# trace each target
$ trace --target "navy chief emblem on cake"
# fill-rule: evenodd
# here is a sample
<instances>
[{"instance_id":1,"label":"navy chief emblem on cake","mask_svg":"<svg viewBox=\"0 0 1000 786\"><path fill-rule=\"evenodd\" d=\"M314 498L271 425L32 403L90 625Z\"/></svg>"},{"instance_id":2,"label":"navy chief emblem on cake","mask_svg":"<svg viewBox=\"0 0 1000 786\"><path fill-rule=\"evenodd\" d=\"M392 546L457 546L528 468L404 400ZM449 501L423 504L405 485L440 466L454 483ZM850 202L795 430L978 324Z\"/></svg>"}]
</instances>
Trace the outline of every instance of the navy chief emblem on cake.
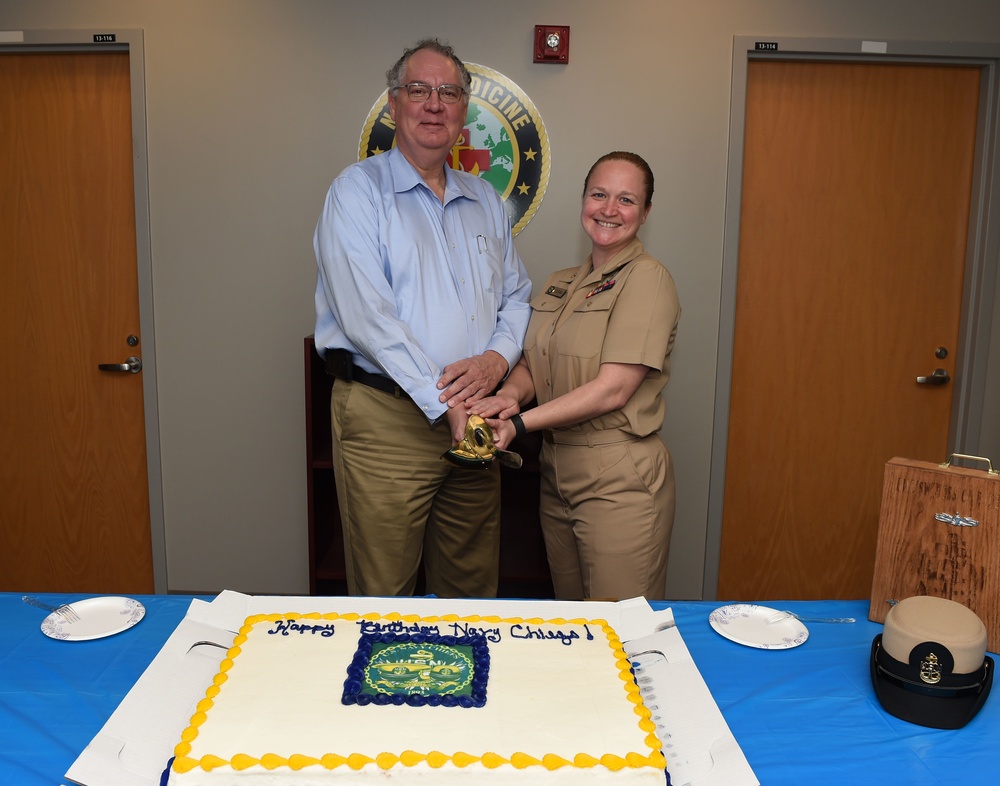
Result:
<instances>
[{"instance_id":1,"label":"navy chief emblem on cake","mask_svg":"<svg viewBox=\"0 0 1000 786\"><path fill-rule=\"evenodd\" d=\"M427 632L412 633L378 632L361 634L357 651L349 667L342 700L344 704L408 705L413 706L481 707L485 705L487 680L489 668L489 653L486 638L480 634L450 636Z\"/></svg>"},{"instance_id":2,"label":"navy chief emblem on cake","mask_svg":"<svg viewBox=\"0 0 1000 786\"><path fill-rule=\"evenodd\" d=\"M377 693L435 695L467 695L470 691L473 669L470 647L409 643L384 646L376 654L374 645L372 656L365 671L365 690L371 690Z\"/></svg>"}]
</instances>

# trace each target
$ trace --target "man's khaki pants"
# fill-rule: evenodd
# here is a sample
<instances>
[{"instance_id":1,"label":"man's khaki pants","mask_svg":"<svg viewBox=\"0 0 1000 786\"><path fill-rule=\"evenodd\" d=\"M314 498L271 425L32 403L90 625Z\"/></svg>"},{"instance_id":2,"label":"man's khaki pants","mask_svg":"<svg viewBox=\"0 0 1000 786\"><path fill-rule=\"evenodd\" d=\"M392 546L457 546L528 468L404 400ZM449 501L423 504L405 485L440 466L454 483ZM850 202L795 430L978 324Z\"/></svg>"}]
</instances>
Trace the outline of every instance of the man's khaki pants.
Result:
<instances>
[{"instance_id":1,"label":"man's khaki pants","mask_svg":"<svg viewBox=\"0 0 1000 786\"><path fill-rule=\"evenodd\" d=\"M500 504L500 468L470 469L457 467L441 457L454 444L446 421L431 425L417 406L411 401L363 385L336 379L331 400L334 469L343 528L348 589L352 595L383 596L412 595L422 557L428 594L444 597L496 597L498 577Z\"/></svg>"}]
</instances>

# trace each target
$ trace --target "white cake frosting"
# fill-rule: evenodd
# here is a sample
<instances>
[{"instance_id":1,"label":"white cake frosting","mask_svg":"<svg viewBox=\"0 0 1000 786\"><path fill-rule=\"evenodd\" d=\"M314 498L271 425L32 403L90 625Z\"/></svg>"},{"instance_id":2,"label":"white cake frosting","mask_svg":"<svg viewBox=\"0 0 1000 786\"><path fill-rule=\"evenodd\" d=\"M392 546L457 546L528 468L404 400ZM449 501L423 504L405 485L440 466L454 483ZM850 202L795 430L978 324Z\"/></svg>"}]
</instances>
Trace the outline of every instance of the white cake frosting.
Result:
<instances>
[{"instance_id":1,"label":"white cake frosting","mask_svg":"<svg viewBox=\"0 0 1000 786\"><path fill-rule=\"evenodd\" d=\"M320 786L377 782L437 784L663 784L665 763L655 729L631 673L629 661L614 630L602 620L526 619L516 617L292 613L249 616L175 749L169 786ZM474 660L480 683L465 681L464 695L453 692L464 678L452 677ZM383 703L379 701L443 702L438 706ZM476 642L456 655L448 644ZM423 697L391 699L393 692Z\"/></svg>"}]
</instances>

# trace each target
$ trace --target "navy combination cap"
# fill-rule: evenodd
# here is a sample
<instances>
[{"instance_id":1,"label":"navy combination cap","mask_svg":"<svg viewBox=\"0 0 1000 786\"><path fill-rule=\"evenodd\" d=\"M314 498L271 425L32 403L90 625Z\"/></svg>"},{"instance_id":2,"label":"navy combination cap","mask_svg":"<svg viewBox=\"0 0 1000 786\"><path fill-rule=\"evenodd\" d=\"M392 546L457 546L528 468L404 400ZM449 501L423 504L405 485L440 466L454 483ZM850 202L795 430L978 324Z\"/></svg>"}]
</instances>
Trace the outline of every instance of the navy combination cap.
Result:
<instances>
[{"instance_id":1,"label":"navy combination cap","mask_svg":"<svg viewBox=\"0 0 1000 786\"><path fill-rule=\"evenodd\" d=\"M984 624L974 612L956 601L918 595L899 602L888 612L883 632L873 640L870 659L871 676L876 696L886 712L911 723L940 729L957 729L965 725L978 713L989 694L993 678L993 661L986 653L987 634Z\"/></svg>"}]
</instances>

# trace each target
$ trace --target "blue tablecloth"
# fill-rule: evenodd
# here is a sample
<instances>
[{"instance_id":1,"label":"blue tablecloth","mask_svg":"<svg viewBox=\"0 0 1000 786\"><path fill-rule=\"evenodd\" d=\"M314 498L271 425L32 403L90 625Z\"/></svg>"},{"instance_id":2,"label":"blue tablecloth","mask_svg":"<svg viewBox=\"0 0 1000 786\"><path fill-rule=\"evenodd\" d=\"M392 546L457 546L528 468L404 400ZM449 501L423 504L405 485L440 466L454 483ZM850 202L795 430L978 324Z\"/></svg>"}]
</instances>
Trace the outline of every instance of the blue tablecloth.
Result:
<instances>
[{"instance_id":1,"label":"blue tablecloth","mask_svg":"<svg viewBox=\"0 0 1000 786\"><path fill-rule=\"evenodd\" d=\"M782 651L752 649L724 639L711 629L707 616L720 602L653 603L656 608L671 607L685 642L759 781L766 786L844 784L908 785L982 784L995 782L995 745L1000 736L1000 698L992 695L979 715L961 731L942 731L911 725L884 713L872 693L868 668L869 645L882 626L867 621L868 601L767 603L805 615L858 618L856 624L807 624L811 635L801 647ZM19 594L0 594L0 724L0 784L16 786L52 786L59 783L73 761L96 734L184 616L190 596L136 596L148 609L145 618L134 628L109 638L80 642L55 641L39 631L45 612L22 603ZM56 603L77 598L42 594L41 599Z\"/></svg>"}]
</instances>

